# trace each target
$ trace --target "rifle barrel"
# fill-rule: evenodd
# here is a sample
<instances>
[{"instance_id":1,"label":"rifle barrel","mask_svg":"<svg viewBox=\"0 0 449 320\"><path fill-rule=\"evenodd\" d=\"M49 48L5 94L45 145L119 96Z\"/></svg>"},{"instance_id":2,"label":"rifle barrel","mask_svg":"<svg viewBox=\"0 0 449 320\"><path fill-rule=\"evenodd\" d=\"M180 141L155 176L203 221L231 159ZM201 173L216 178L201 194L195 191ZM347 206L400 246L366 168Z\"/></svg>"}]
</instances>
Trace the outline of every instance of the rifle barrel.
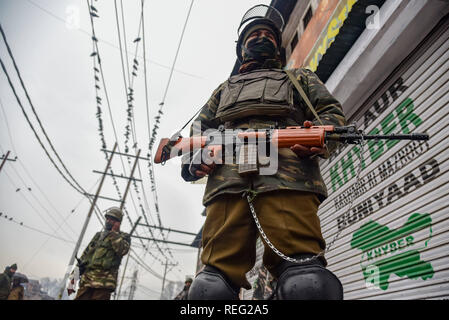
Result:
<instances>
[{"instance_id":1,"label":"rifle barrel","mask_svg":"<svg viewBox=\"0 0 449 320\"><path fill-rule=\"evenodd\" d=\"M417 133L413 133L411 134L401 134L381 135L363 135L363 139L368 140L377 140L381 139L392 140L426 140L430 139L428 134Z\"/></svg>"}]
</instances>

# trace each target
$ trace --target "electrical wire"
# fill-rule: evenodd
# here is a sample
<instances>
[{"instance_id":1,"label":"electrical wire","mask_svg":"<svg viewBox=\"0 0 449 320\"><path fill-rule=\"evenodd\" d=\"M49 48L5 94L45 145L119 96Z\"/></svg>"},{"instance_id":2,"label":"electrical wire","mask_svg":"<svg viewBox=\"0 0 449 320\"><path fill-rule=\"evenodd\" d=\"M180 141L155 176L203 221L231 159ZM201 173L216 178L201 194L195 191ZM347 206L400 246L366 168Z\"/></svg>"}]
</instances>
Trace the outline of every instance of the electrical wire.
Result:
<instances>
[{"instance_id":1,"label":"electrical wire","mask_svg":"<svg viewBox=\"0 0 449 320\"><path fill-rule=\"evenodd\" d=\"M2 214L4 213L0 212L0 217L1 215L4 219L5 217L5 221L9 221L17 224L23 227L42 234L55 239L60 240L67 243L75 244L75 241L74 241L59 237L54 234L48 233L39 229L26 225L22 222L19 222L14 219L15 218L9 217L8 219L8 216Z\"/></svg>"},{"instance_id":2,"label":"electrical wire","mask_svg":"<svg viewBox=\"0 0 449 320\"><path fill-rule=\"evenodd\" d=\"M117 133L115 128L114 121L110 105L109 97L108 97L104 74L103 69L101 62L100 55L96 38L95 30L94 26L93 17L97 17L99 16L91 11L93 7L92 4L89 4L89 0L86 1L90 15L91 26L92 30L92 38L93 40L94 52L90 55L94 57L94 61L97 60L104 90L108 108L111 122L112 124L114 135L117 142L118 143ZM126 215L131 226L133 225L128 212L124 206L124 211ZM136 212L138 211L136 207L132 193L130 193L131 198ZM120 155L120 160L122 164L123 169L126 175L124 163L122 158ZM116 186L116 190L119 191L117 184ZM119 153L121 148L118 147ZM111 171L112 174L112 168Z\"/></svg>"},{"instance_id":3,"label":"electrical wire","mask_svg":"<svg viewBox=\"0 0 449 320\"><path fill-rule=\"evenodd\" d=\"M39 185L32 176L27 168L20 158L17 158L17 161L24 171L25 173L35 186L40 192L50 206L57 212L59 211L53 204ZM9 124L8 118L3 106L2 100L0 98L0 106L4 117L11 146L17 157L17 152L12 136ZM86 198L84 194L71 212L73 213ZM99 220L100 224L103 224L102 219L97 215L100 210L97 204L95 207L95 214ZM90 193L94 186L98 184L101 178L100 177L97 181L88 191ZM24 184L26 184L20 176L17 170L13 167L17 174ZM87 199L91 199L87 197Z\"/></svg>"},{"instance_id":4,"label":"electrical wire","mask_svg":"<svg viewBox=\"0 0 449 320\"><path fill-rule=\"evenodd\" d=\"M14 86L11 81L10 77L7 71L2 59L0 57L0 63L2 68L4 72L7 77L8 82L19 105L26 119L34 134L40 145L43 149L47 156L55 167L61 176L79 193L83 194L86 193L79 189L70 181L68 179L57 165L53 159L44 145L36 131L27 114L18 96Z\"/></svg>"},{"instance_id":5,"label":"electrical wire","mask_svg":"<svg viewBox=\"0 0 449 320\"><path fill-rule=\"evenodd\" d=\"M53 145L37 113L29 95L25 85L22 78L14 57L7 41L6 36L2 27L0 23L0 30L9 55L12 61L17 74L21 85L25 93L27 99L31 107L32 111L35 116L38 123L49 145L59 161L61 165L68 175L78 187L81 190L85 191L78 182L73 176L68 169L62 160L60 156Z\"/></svg>"},{"instance_id":6,"label":"electrical wire","mask_svg":"<svg viewBox=\"0 0 449 320\"><path fill-rule=\"evenodd\" d=\"M106 98L110 119L118 150L120 154L120 148L118 144L118 140L117 131L114 122L109 96L107 91L103 69L101 62L100 54L97 43L93 19L94 16L99 16L91 11L93 6L89 4L89 0L86 0L90 17L92 32L92 37L95 55L92 54L95 62L97 60L102 81L104 93ZM125 215L132 227L133 223L126 208L124 208ZM125 176L126 172L123 160L121 156L119 156L122 166ZM112 176L117 191L119 191L116 181L115 177ZM138 211L135 204L134 200L131 193L131 199L135 208L136 212ZM114 173L111 166L110 170L112 175ZM105 155L107 156L106 150ZM121 195L119 194L119 195L121 199ZM95 64L94 67L95 70ZM102 146L105 147L105 145Z\"/></svg>"},{"instance_id":7,"label":"electrical wire","mask_svg":"<svg viewBox=\"0 0 449 320\"><path fill-rule=\"evenodd\" d=\"M29 3L38 9L57 20L62 23L66 24L67 20L64 18L59 16L47 9L30 0L25 0ZM186 72L181 70L175 69L174 71L188 76L191 77L202 80L206 80L204 77ZM153 64L166 69L170 69L171 67L149 59L149 63ZM111 47L115 49L120 49L116 45L100 38L98 38L98 41L102 42ZM76 30L90 37L91 37L91 34L87 31L81 28L77 28ZM143 57L139 56L137 57L140 59Z\"/></svg>"},{"instance_id":8,"label":"electrical wire","mask_svg":"<svg viewBox=\"0 0 449 320\"><path fill-rule=\"evenodd\" d=\"M165 278L163 276L159 274L155 271L143 261L135 251L131 248L130 251L133 255L130 255L131 258L145 270L154 276L161 280L162 280ZM174 282L176 281L168 280L170 279L165 279L165 281L168 282Z\"/></svg>"},{"instance_id":9,"label":"electrical wire","mask_svg":"<svg viewBox=\"0 0 449 320\"><path fill-rule=\"evenodd\" d=\"M149 138L151 135L151 131L149 111L148 86L147 76L146 59L145 29L145 25L144 12L144 2L145 1L141 0L141 4L142 8L141 12L142 30L143 49L144 55L143 54L144 65L144 75L145 97L146 116L147 122L148 134ZM147 157L150 159L148 163L150 179L150 182L152 186L153 197L155 209L159 227L163 228L163 227L160 215L158 201L156 184L154 176L154 172L152 160L152 152L149 141L148 147L149 146ZM161 235L164 240L168 239L163 233L162 229L159 229ZM141 170L139 165L139 172L141 175ZM173 257L171 252L169 249L169 254ZM143 183L141 188L144 188ZM149 207L147 202L148 211Z\"/></svg>"},{"instance_id":10,"label":"electrical wire","mask_svg":"<svg viewBox=\"0 0 449 320\"><path fill-rule=\"evenodd\" d=\"M57 224L59 224L58 223L50 212L44 205L40 200L32 191L32 190L19 173L15 166L11 166L12 169L22 183L24 187L25 188L20 188L14 184L13 184L16 189L16 193L20 191L21 196L24 197L22 190L28 190L33 199L34 199L45 213ZM58 210L53 206L54 212L62 219L62 223L70 230L72 234L73 234L77 233L68 225L66 220ZM8 174L8 177L12 184L13 180ZM4 152L3 150L0 146L0 150L3 154ZM33 209L36 211L37 210L33 205ZM27 202L31 205L29 201L26 199ZM73 239L70 235L69 237Z\"/></svg>"},{"instance_id":11,"label":"electrical wire","mask_svg":"<svg viewBox=\"0 0 449 320\"><path fill-rule=\"evenodd\" d=\"M167 84L164 93L161 103L159 104L160 108L159 109L158 114L155 119L156 119L156 124L153 128L153 130L150 141L150 148L151 150L153 146L157 135L158 124L160 124L160 117L162 114L162 109L165 103L166 98L171 81L174 69L180 49L184 35L185 30L189 19L192 7L194 3L194 0L191 0L191 2L185 22L183 28L180 39L172 66Z\"/></svg>"},{"instance_id":12,"label":"electrical wire","mask_svg":"<svg viewBox=\"0 0 449 320\"><path fill-rule=\"evenodd\" d=\"M53 233L57 234L59 230L56 229L58 228L53 228L53 227L43 216L40 212L28 199L23 193L19 192L20 195L31 208L32 208L33 212L37 214L46 225L50 228ZM17 190L19 190L19 188L15 185L13 180L7 172L5 170L5 173L12 186ZM62 225L63 221L59 224L54 219L51 215L50 217L57 226L58 226ZM70 236L67 237L71 238ZM70 239L73 240L73 239L74 238Z\"/></svg>"},{"instance_id":13,"label":"electrical wire","mask_svg":"<svg viewBox=\"0 0 449 320\"><path fill-rule=\"evenodd\" d=\"M117 30L119 39L120 53L122 68L123 81L125 88L125 93L128 101L128 121L131 123L127 124L132 126L134 146L137 146L137 138L134 116L130 107L132 107L133 95L133 85L136 74L133 70L133 76L130 80L130 76L128 72L128 85L126 81L125 66L123 57L119 23L117 4L116 0L114 2L115 6L115 10ZM137 55L138 49L138 45L140 41L140 34L141 26L143 26L143 21L144 3L145 2L141 1L141 17L139 25L138 35L135 41L136 45L135 55ZM139 161L137 161L138 168L138 172L140 177L143 195L148 212L150 212L145 190L143 183L142 175ZM134 185L143 215L148 225L149 224L146 213L141 203L141 198L140 198L138 189L135 181L132 181ZM122 12L123 30L125 30L124 15L122 5ZM167 258L163 252L158 245L159 250L162 255ZM151 229L149 227L149 231L152 237L154 237ZM128 60L126 60L126 64L128 71L129 69ZM132 69L137 70L137 66L134 64ZM168 249L169 254L173 258L172 252ZM127 87L130 91L128 94ZM128 132L124 134L127 136ZM136 61L135 57L133 61ZM125 141L125 147L127 142ZM126 148L124 152L127 152ZM148 215L151 217L151 214Z\"/></svg>"}]
</instances>

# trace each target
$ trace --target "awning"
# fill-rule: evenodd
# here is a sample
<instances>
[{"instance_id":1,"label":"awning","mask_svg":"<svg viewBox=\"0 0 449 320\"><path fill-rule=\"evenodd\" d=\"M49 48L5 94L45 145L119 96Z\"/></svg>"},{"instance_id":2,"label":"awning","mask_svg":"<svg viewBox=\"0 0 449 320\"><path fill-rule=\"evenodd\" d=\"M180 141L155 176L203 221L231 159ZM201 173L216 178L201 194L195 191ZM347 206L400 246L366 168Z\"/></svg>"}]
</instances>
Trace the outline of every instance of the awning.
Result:
<instances>
[{"instance_id":1,"label":"awning","mask_svg":"<svg viewBox=\"0 0 449 320\"><path fill-rule=\"evenodd\" d=\"M373 16L380 8L384 4L385 0L359 0L353 4L351 9L340 28L338 33L333 41L322 56L318 60L316 70L310 69L315 72L322 81L325 83L330 76L365 29L366 27L368 17ZM307 60L304 66L306 67L311 64ZM368 7L373 6L372 9Z\"/></svg>"}]
</instances>

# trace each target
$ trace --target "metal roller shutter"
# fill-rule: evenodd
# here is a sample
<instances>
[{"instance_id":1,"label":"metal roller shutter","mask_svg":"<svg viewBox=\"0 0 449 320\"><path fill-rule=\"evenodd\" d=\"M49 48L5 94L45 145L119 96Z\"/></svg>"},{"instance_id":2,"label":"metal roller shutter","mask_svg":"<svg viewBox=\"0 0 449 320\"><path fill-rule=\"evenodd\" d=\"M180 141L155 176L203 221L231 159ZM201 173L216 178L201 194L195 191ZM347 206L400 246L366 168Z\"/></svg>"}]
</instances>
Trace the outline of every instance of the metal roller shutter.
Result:
<instances>
[{"instance_id":1,"label":"metal roller shutter","mask_svg":"<svg viewBox=\"0 0 449 320\"><path fill-rule=\"evenodd\" d=\"M362 107L363 113L356 119L360 129L372 134L427 132L431 138L428 142L410 141L371 141L366 144L362 153L359 146L346 146L329 160L322 163L321 168L330 196L321 206L319 212L323 235L330 244L337 233L341 232L326 256L329 269L336 273L343 285L346 299L440 299L449 297L449 87L449 34L447 18L420 47L402 67L389 77L388 87L378 92L377 99ZM359 167L361 154L363 158L359 184L354 185ZM351 200L353 203L352 210L347 213Z\"/></svg>"}]
</instances>

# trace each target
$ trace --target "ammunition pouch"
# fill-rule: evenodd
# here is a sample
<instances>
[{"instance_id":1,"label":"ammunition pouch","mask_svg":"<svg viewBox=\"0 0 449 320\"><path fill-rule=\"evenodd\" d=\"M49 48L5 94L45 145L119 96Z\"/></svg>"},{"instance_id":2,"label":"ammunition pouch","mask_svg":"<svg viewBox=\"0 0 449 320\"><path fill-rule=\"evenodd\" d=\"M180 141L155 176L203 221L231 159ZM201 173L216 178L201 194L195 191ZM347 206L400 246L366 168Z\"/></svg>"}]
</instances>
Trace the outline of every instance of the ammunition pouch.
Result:
<instances>
[{"instance_id":1,"label":"ammunition pouch","mask_svg":"<svg viewBox=\"0 0 449 320\"><path fill-rule=\"evenodd\" d=\"M223 123L252 116L294 116L299 111L294 107L293 96L293 90L288 75L280 69L261 69L230 77L224 86L221 94L220 101L216 114L216 119Z\"/></svg>"},{"instance_id":2,"label":"ammunition pouch","mask_svg":"<svg viewBox=\"0 0 449 320\"><path fill-rule=\"evenodd\" d=\"M117 255L114 250L111 243L110 238L105 240L96 240L100 242L95 243L95 249L91 258L90 263L85 268L92 269L115 270L119 268L121 261L122 257Z\"/></svg>"}]
</instances>

